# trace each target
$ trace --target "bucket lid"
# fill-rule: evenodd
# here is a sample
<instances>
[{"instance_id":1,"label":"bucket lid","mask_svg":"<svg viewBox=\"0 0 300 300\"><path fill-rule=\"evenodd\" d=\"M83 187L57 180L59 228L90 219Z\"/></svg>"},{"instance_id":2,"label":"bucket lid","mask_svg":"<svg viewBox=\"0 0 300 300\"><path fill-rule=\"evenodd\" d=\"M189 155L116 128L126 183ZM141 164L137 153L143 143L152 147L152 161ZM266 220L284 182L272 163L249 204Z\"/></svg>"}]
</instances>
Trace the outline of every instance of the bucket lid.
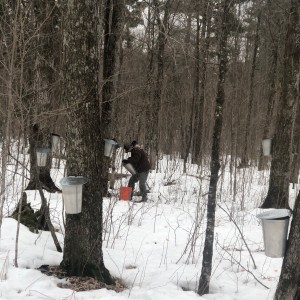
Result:
<instances>
[{"instance_id":1,"label":"bucket lid","mask_svg":"<svg viewBox=\"0 0 300 300\"><path fill-rule=\"evenodd\" d=\"M63 186L76 185L82 185L86 183L88 181L86 177L80 176L68 176L70 177L65 177L60 180L60 184Z\"/></svg>"},{"instance_id":2,"label":"bucket lid","mask_svg":"<svg viewBox=\"0 0 300 300\"><path fill-rule=\"evenodd\" d=\"M104 139L105 142L110 144L115 145L117 144L117 142L111 139Z\"/></svg>"},{"instance_id":3,"label":"bucket lid","mask_svg":"<svg viewBox=\"0 0 300 300\"><path fill-rule=\"evenodd\" d=\"M284 218L292 216L291 215L290 211L287 209L272 209L274 210L270 210L257 215L257 218L262 219L269 220L273 219L277 219Z\"/></svg>"},{"instance_id":4,"label":"bucket lid","mask_svg":"<svg viewBox=\"0 0 300 300\"><path fill-rule=\"evenodd\" d=\"M36 148L36 152L42 153L46 153L50 152L50 148Z\"/></svg>"}]
</instances>

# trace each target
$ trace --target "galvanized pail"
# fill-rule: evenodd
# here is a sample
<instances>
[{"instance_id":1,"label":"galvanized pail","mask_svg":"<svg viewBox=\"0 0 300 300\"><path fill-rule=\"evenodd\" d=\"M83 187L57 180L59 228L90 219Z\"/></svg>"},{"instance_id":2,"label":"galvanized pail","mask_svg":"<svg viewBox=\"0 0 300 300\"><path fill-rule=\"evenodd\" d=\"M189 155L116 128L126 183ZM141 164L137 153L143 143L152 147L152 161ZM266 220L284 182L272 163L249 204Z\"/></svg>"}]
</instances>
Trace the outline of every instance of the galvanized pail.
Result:
<instances>
[{"instance_id":1,"label":"galvanized pail","mask_svg":"<svg viewBox=\"0 0 300 300\"><path fill-rule=\"evenodd\" d=\"M262 221L263 235L265 250L265 255L269 257L276 258L283 257L285 253L287 238L288 230L289 226L290 214L289 210L285 209L273 209L275 210L270 210L260 214L256 216Z\"/></svg>"},{"instance_id":2,"label":"galvanized pail","mask_svg":"<svg viewBox=\"0 0 300 300\"><path fill-rule=\"evenodd\" d=\"M112 157L113 151L115 148L117 144L117 142L113 140L109 139L104 139L105 143L104 154L104 156L108 157Z\"/></svg>"},{"instance_id":3,"label":"galvanized pail","mask_svg":"<svg viewBox=\"0 0 300 300\"><path fill-rule=\"evenodd\" d=\"M48 148L36 148L36 152L37 166L42 167L46 166L47 162L48 152L49 154L50 149Z\"/></svg>"},{"instance_id":4,"label":"galvanized pail","mask_svg":"<svg viewBox=\"0 0 300 300\"><path fill-rule=\"evenodd\" d=\"M134 174L135 176L136 172L133 166L131 165L133 164L128 163L127 164L123 164L123 165L127 171L128 170L133 176Z\"/></svg>"},{"instance_id":5,"label":"galvanized pail","mask_svg":"<svg viewBox=\"0 0 300 300\"><path fill-rule=\"evenodd\" d=\"M266 156L270 156L271 154L271 149L272 139L263 139L262 142L263 155Z\"/></svg>"},{"instance_id":6,"label":"galvanized pail","mask_svg":"<svg viewBox=\"0 0 300 300\"><path fill-rule=\"evenodd\" d=\"M52 142L51 145L51 149L52 153L59 153L59 148L60 136L56 134L53 133L51 137Z\"/></svg>"},{"instance_id":7,"label":"galvanized pail","mask_svg":"<svg viewBox=\"0 0 300 300\"><path fill-rule=\"evenodd\" d=\"M66 213L69 214L76 214L81 213L82 207L82 186L87 182L87 178L86 178L82 176L68 176L70 177L66 177L62 178L60 182L62 186L62 191L65 208Z\"/></svg>"}]
</instances>

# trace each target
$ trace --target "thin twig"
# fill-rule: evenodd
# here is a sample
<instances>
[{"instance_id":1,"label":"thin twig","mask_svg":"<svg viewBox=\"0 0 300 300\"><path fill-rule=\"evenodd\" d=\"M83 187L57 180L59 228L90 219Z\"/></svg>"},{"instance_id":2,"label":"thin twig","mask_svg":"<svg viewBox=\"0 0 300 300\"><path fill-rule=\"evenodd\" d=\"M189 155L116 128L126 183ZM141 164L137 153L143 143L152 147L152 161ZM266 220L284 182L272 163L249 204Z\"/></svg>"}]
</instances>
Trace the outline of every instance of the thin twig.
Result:
<instances>
[{"instance_id":1,"label":"thin twig","mask_svg":"<svg viewBox=\"0 0 300 300\"><path fill-rule=\"evenodd\" d=\"M227 211L218 204L217 204L219 208L220 208L225 212L236 227L239 232L244 243L248 251L253 263L254 267L254 269L257 269L257 267L251 252L246 242L242 232L241 230L234 219L233 219Z\"/></svg>"},{"instance_id":2,"label":"thin twig","mask_svg":"<svg viewBox=\"0 0 300 300\"><path fill-rule=\"evenodd\" d=\"M270 288L262 283L251 271L243 266L240 262L235 259L231 253L223 247L217 242L218 245L229 255L230 255L231 258L241 267L247 272L252 275L257 282L267 289L271 289Z\"/></svg>"}]
</instances>

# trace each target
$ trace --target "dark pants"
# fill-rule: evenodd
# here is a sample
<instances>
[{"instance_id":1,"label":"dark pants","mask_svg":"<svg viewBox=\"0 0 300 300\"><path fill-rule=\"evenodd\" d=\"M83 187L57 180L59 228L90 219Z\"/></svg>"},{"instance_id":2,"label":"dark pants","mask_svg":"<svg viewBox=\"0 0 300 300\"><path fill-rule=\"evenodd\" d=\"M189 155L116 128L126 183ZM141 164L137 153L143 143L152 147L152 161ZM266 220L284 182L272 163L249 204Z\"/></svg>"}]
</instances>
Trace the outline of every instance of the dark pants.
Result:
<instances>
[{"instance_id":1,"label":"dark pants","mask_svg":"<svg viewBox=\"0 0 300 300\"><path fill-rule=\"evenodd\" d=\"M129 180L128 186L132 188L132 194L135 186L135 183L139 182L139 186L140 192L142 196L142 198L146 198L147 197L147 193L146 182L148 177L149 171L145 172L137 173L133 175L132 175L130 179Z\"/></svg>"}]
</instances>

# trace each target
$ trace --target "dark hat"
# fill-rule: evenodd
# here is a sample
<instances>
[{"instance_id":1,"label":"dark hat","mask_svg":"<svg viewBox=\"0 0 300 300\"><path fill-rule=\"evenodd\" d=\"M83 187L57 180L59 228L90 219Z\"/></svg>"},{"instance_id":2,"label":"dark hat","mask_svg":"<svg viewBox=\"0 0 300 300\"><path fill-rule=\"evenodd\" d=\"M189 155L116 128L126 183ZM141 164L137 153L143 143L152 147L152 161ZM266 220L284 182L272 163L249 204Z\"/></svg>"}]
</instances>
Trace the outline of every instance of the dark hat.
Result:
<instances>
[{"instance_id":1,"label":"dark hat","mask_svg":"<svg viewBox=\"0 0 300 300\"><path fill-rule=\"evenodd\" d=\"M131 144L134 148L137 144L137 140L136 142L135 140L131 142Z\"/></svg>"},{"instance_id":2,"label":"dark hat","mask_svg":"<svg viewBox=\"0 0 300 300\"><path fill-rule=\"evenodd\" d=\"M125 143L124 145L124 149L127 153L129 151L132 146L132 144L130 143Z\"/></svg>"}]
</instances>

